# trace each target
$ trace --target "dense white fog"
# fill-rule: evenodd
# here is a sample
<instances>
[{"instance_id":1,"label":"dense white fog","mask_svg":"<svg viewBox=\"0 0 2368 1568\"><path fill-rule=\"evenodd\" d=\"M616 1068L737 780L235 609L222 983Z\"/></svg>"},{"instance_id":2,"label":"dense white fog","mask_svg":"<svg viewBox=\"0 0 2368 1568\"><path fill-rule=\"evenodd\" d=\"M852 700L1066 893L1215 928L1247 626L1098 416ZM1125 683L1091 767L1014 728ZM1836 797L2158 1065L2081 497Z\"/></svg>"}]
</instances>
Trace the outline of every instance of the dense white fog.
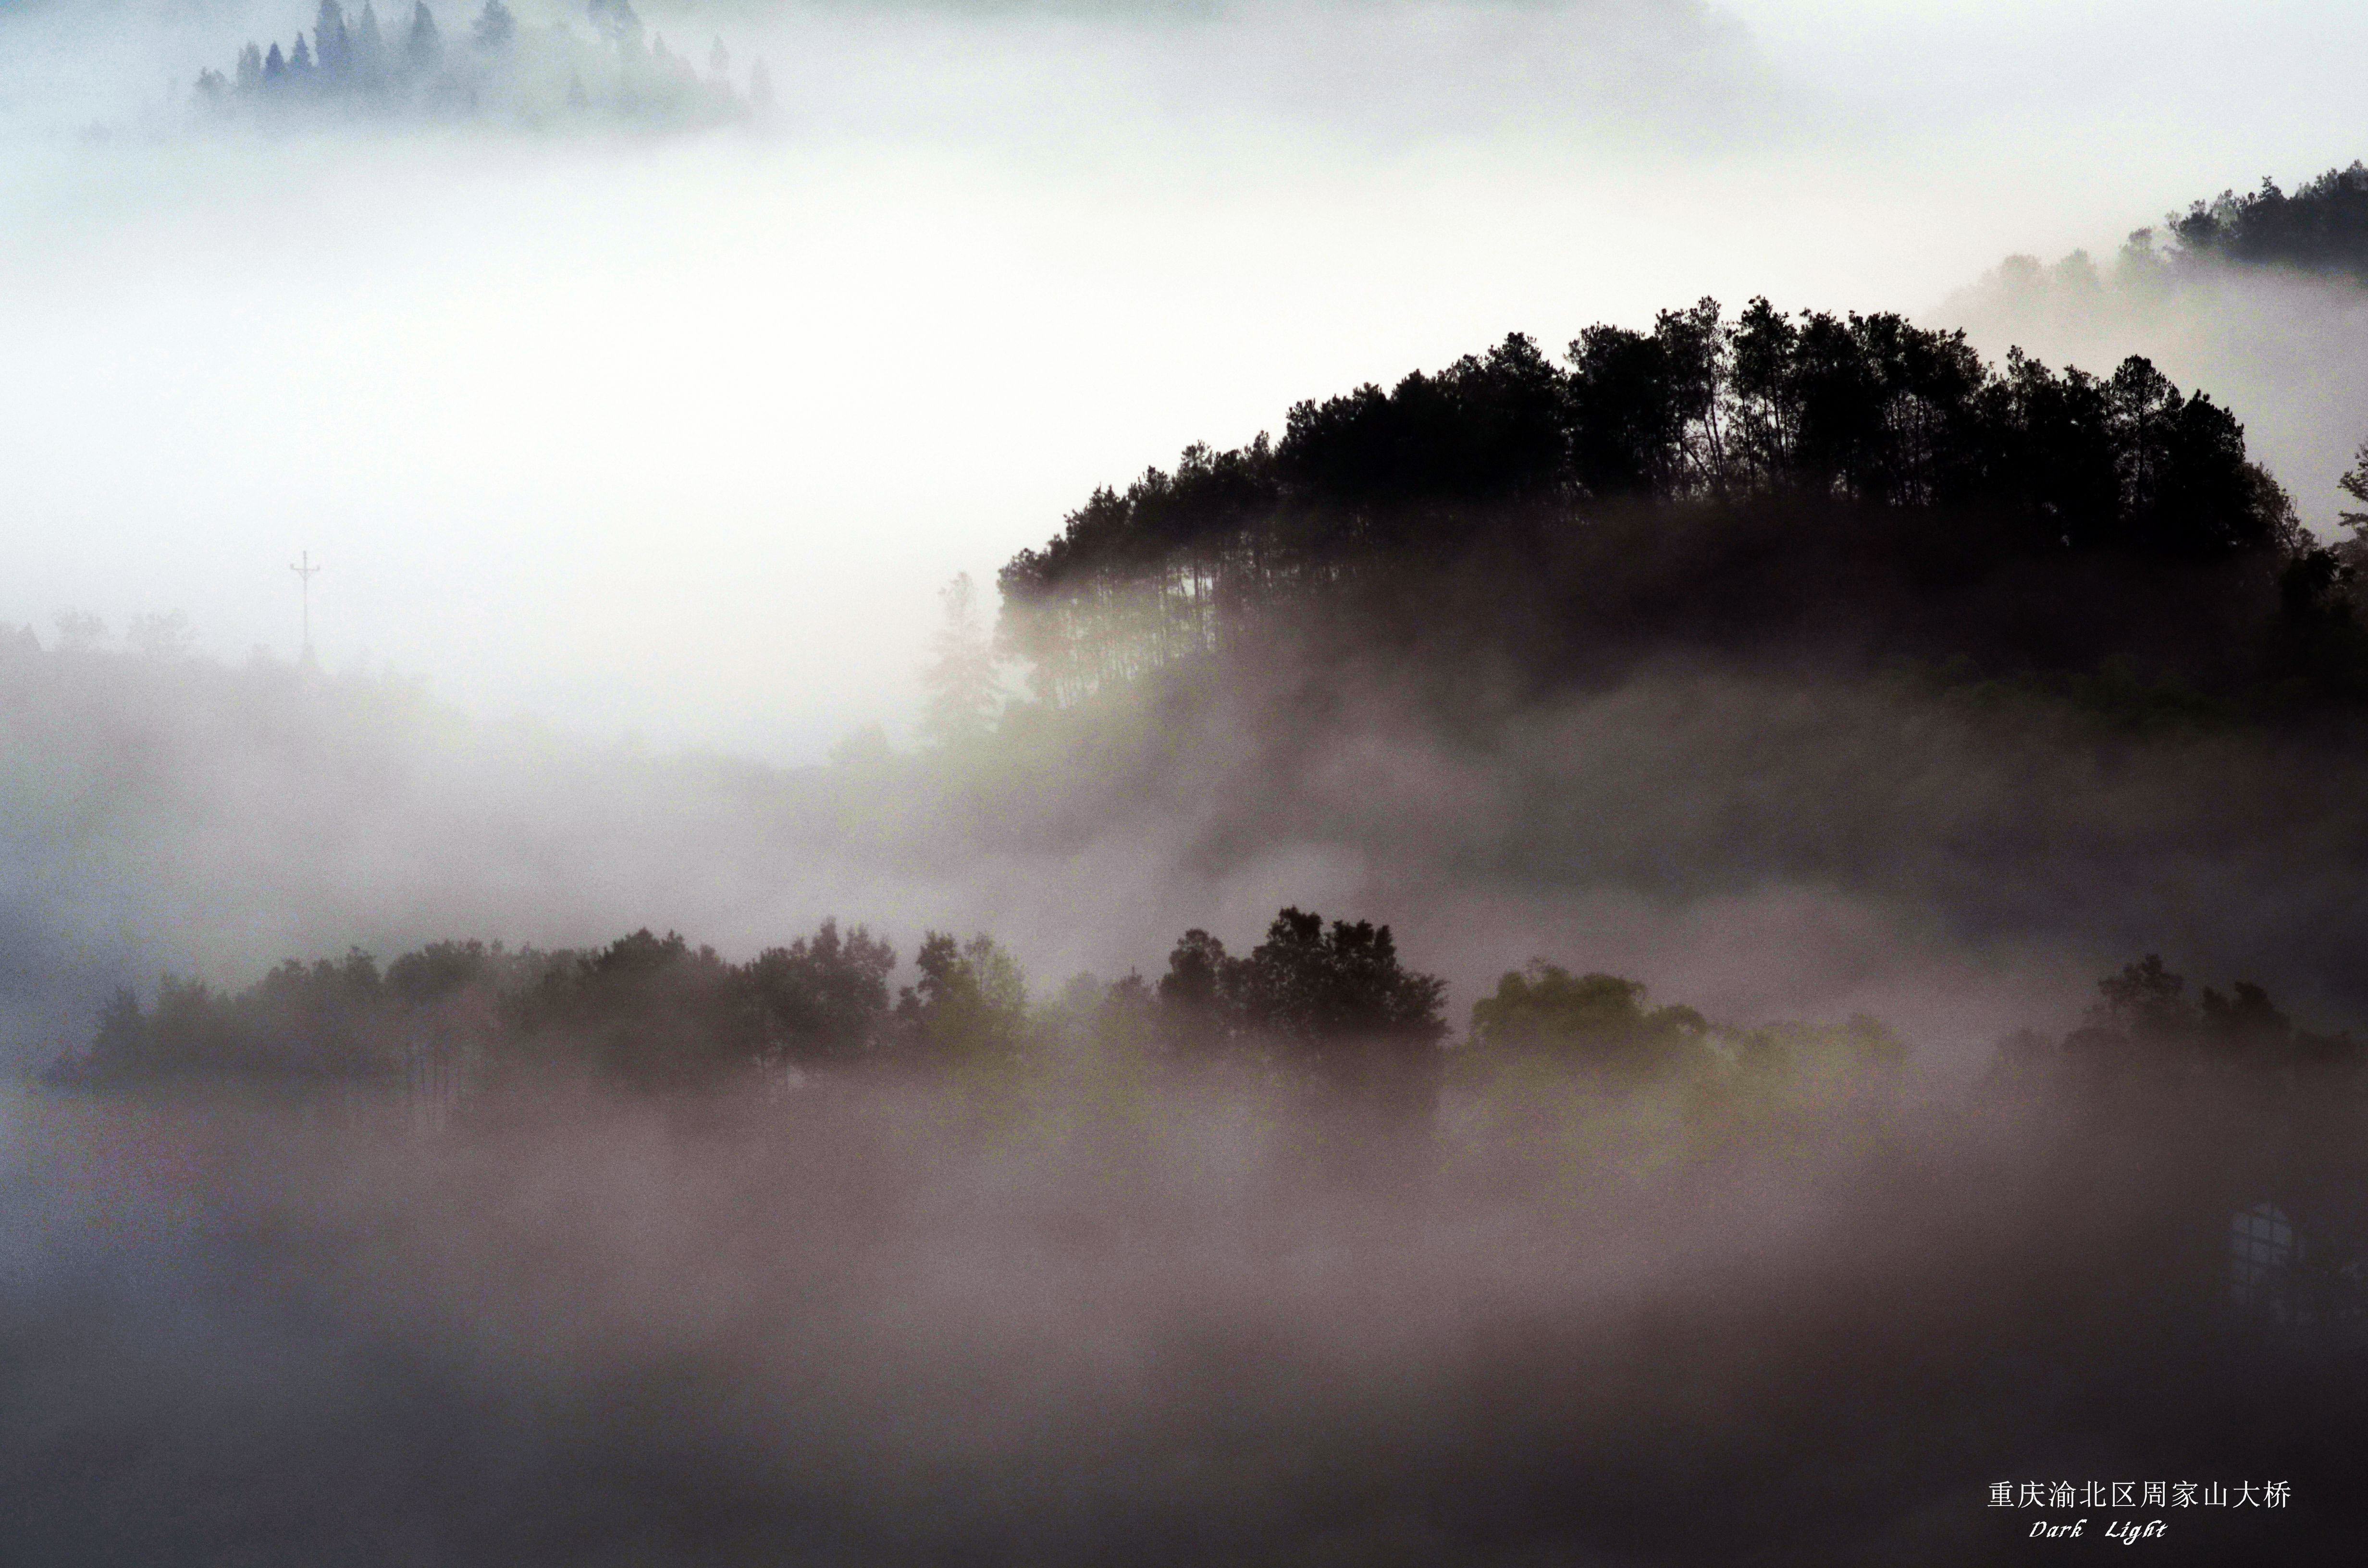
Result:
<instances>
[{"instance_id":1,"label":"dense white fog","mask_svg":"<svg viewBox=\"0 0 2368 1568\"><path fill-rule=\"evenodd\" d=\"M649 25L697 56L714 36L772 71L779 106L762 123L662 136L472 128L190 130L190 82L251 38L292 40L309 6L16 6L2 21L0 328L12 365L0 409L12 547L0 618L51 632L57 612L187 613L205 651L295 650L297 551L319 558L317 644L331 667L393 665L475 713L529 712L588 733L811 759L858 721L905 725L936 584L1041 538L1089 491L1201 438L1227 445L1278 424L1289 403L1450 359L1518 328L1556 346L1592 320L1636 321L1704 293L1830 308L1930 310L2012 251L2103 247L2171 202L2349 158L2332 108L2361 23L2337 7L2183 7L2177 28L2127 8L1644 5L648 8ZM2254 433L2306 506L2329 483L2264 397ZM2210 360L2237 395L2278 379Z\"/></svg>"},{"instance_id":2,"label":"dense white fog","mask_svg":"<svg viewBox=\"0 0 2368 1568\"><path fill-rule=\"evenodd\" d=\"M2363 1528L2349 1483L2368 1335L2368 540L2337 541L2337 482L2368 427L2368 288L2169 249L2162 213L2353 160L2368 9L2194 0L462 0L339 14L322 0L0 0L0 1558L66 1564L1966 1563L2002 1562L2094 1476L2277 1489L2276 1512L2177 1506L2162 1562L2333 1561ZM2368 236L2368 170L2312 212Z\"/></svg>"},{"instance_id":3,"label":"dense white fog","mask_svg":"<svg viewBox=\"0 0 2368 1568\"><path fill-rule=\"evenodd\" d=\"M2128 8L1639 4L646 8L688 56L725 39L737 82L762 58L777 88L771 112L699 131L454 119L368 123L208 117L190 85L251 39L292 41L309 6L17 6L0 17L0 464L10 478L0 617L58 646L64 610L98 616L114 648L182 612L200 656L295 655L298 553L311 552L316 646L331 672L392 672L477 722L519 717L586 742L807 764L862 722L908 736L939 583L1040 540L1097 484L1278 425L1290 403L1445 361L1520 328L1554 347L1597 319L1637 323L1701 294L1964 320L1993 355L2013 343L2097 367L2141 350L2237 404L2260 451L2322 526L2348 428L2368 423L2356 304L2343 286L2255 278L2089 309L1969 290L2011 251L2111 250L2125 229L2184 198L2341 160L2340 44L2361 26L2332 8L2185 8L2177 26L2139 26ZM1118 820L1069 858L961 847L890 864L780 814L805 786L664 771L634 756L355 712L290 721L334 767L287 778L243 731L280 679L261 665L228 709L155 672L42 724L164 752L166 809L105 749L27 757L14 787L24 853L7 892L21 1059L46 1057L105 981L176 965L229 983L280 952L394 947L453 930L556 943L672 922L743 952L835 911L912 936L933 922L1001 929L1045 978L1152 963L1185 925L1251 929L1281 902L1349 903L1396 921L1464 986L1533 951L1588 952L1736 1014L1870 1006L1928 1027L1943 1060L1972 1062L2033 994L2074 1006L2100 952L1964 949L1962 930L1908 934L1930 883L1885 894L1773 869L1705 893L1588 849L1626 827L1579 828L1540 888L1411 870L1438 843L1490 843L1485 769L1435 787L1414 861L1387 817L1290 830L1206 864L1202 818ZM1603 705L1579 770L1591 792L1666 766L1745 778L1749 756L1651 687ZM2176 914L2177 936L2214 965L2290 952L2268 926ZM1419 736L1372 743L1411 801L1435 778ZM1702 828L1668 818L1677 864L1708 865ZM583 20L521 0L522 26ZM2166 939L2116 916L2109 941Z\"/></svg>"}]
</instances>

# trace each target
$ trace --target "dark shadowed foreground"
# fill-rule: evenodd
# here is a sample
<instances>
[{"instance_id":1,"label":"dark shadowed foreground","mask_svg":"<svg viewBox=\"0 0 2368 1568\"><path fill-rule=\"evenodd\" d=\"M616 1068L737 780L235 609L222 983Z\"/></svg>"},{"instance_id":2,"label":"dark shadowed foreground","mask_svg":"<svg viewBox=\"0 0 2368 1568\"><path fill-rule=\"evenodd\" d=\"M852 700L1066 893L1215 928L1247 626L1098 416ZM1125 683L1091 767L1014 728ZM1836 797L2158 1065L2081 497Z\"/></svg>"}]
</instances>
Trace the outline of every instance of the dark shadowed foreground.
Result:
<instances>
[{"instance_id":1,"label":"dark shadowed foreground","mask_svg":"<svg viewBox=\"0 0 2368 1568\"><path fill-rule=\"evenodd\" d=\"M1360 1126L1235 1081L1167 1082L1115 1072L927 1086L827 1076L767 1098L633 1100L565 1089L478 1102L433 1132L393 1107L40 1098L9 1105L0 1176L0 1501L14 1562L54 1563L787 1563L1979 1562L2104 1548L2110 1521L2167 1519L2150 1561L2337 1562L2362 1522L2346 1475L2363 1392L2359 1324L2334 1295L2271 1312L2230 1299L2229 1216L2265 1194L2313 1190L2324 1213L2356 1209L2357 1112L2171 1103L2133 1084L2096 1096L2002 1087L1962 1106L1904 1108L1871 1081L1757 1096L1600 1096L1574 1084L1452 1087L1430 1126ZM1993 1483L2288 1483L2287 1506L1992 1507ZM2081 1541L2032 1541L2032 1524L2087 1517Z\"/></svg>"}]
</instances>

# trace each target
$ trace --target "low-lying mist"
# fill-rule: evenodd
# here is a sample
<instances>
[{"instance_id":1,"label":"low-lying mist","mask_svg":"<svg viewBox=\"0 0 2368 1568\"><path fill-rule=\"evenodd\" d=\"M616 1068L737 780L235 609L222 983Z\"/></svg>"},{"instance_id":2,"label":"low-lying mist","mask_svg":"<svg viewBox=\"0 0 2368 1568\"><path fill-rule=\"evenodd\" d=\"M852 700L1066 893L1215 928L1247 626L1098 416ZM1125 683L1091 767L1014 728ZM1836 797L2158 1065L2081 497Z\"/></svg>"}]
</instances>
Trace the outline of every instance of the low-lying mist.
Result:
<instances>
[{"instance_id":1,"label":"low-lying mist","mask_svg":"<svg viewBox=\"0 0 2368 1568\"><path fill-rule=\"evenodd\" d=\"M645 5L681 114L642 114L623 74L564 90L626 37L620 4L501 6L544 40L534 80L457 6L437 20L459 63L371 102L254 82L316 5L124 1L0 14L0 1558L62 1563L1985 1563L2159 1517L2179 1561L2334 1561L2362 1532L2346 1461L2362 1400L2368 593L2320 538L2368 415L2358 288L2254 265L2009 266L1936 313L2090 377L1991 364L1904 319L2008 249L2058 249L2265 159L2313 158L2356 89L2356 17L2120 21L2118 8L1865 8L1857 0ZM973 586L1007 562L1000 642Z\"/></svg>"},{"instance_id":2,"label":"low-lying mist","mask_svg":"<svg viewBox=\"0 0 2368 1568\"><path fill-rule=\"evenodd\" d=\"M1993 1504L1995 1483L2248 1483L2254 1508L2150 1506L2177 1561L2331 1560L2360 1522L2338 1463L2361 1393L2356 1363L2230 1301L2227 1215L2276 1187L2243 1125L2144 1085L2101 1098L1993 1087L1973 1102L1908 1109L1874 1079L1731 1100L1452 1090L1429 1127L1371 1125L1246 1080L1069 1070L1015 1085L825 1077L771 1097L622 1099L561 1084L475 1101L438 1133L417 1132L399 1104L325 1111L223 1097L140 1103L11 1102L0 1125L0 1291L11 1389L0 1415L0 1483L16 1549L41 1562L1993 1562L2089 1507ZM2313 1148L2357 1144L2357 1108L2321 1114ZM2257 1512L2269 1483L2288 1486L2283 1512Z\"/></svg>"},{"instance_id":3,"label":"low-lying mist","mask_svg":"<svg viewBox=\"0 0 2368 1568\"><path fill-rule=\"evenodd\" d=\"M926 928L995 934L1047 995L1071 972L1156 972L1178 932L1199 926L1240 944L1286 903L1392 923L1411 962L1449 978L1456 1019L1482 987L1531 958L1635 976L1728 1022L1875 1013L1918 1040L1920 1063L1950 1080L1976 1070L2001 1034L2078 1009L2095 973L2146 950L2209 974L2256 980L2331 1028L2358 1017L2353 750L2337 735L2152 715L2160 695L2136 674L2051 696L1924 668L1870 678L1774 662L1665 654L1603 686L1531 694L1474 665L1267 657L1255 676L1150 684L1083 712L950 752L844 749L839 761L806 770L639 754L463 720L398 682L312 676L294 666L22 646L4 662L13 825L5 899L11 1056L27 1069L81 1048L108 991L171 971L236 988L281 958L398 950L452 937L580 948L641 926L677 929L742 960L833 915L887 934L907 957Z\"/></svg>"}]
</instances>

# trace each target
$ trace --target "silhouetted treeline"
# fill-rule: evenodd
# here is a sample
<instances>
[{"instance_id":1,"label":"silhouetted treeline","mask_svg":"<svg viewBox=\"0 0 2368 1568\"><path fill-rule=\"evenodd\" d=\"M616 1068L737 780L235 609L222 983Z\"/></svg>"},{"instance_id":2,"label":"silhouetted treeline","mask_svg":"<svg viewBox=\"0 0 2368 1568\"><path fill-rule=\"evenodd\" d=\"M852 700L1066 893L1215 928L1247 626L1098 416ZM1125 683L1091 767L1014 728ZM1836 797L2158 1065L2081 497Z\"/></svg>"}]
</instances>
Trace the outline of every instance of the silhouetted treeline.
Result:
<instances>
[{"instance_id":1,"label":"silhouetted treeline","mask_svg":"<svg viewBox=\"0 0 2368 1568\"><path fill-rule=\"evenodd\" d=\"M759 1062L823 1062L859 1056L886 1044L893 1027L947 1050L928 1028L988 955L977 950L935 979L924 965L923 990L893 1010L886 981L896 961L893 950L860 926L846 935L827 920L816 932L737 966L680 938L641 930L593 951L515 949L474 940L436 942L381 966L358 949L340 960L285 961L246 990L229 993L168 974L148 1007L123 989L105 1006L86 1057L61 1065L63 1075L104 1082L187 1074L371 1076L395 1072L414 1054L492 1056L539 1065L579 1064L649 1085L685 1083L722 1069Z\"/></svg>"},{"instance_id":2,"label":"silhouetted treeline","mask_svg":"<svg viewBox=\"0 0 2368 1568\"><path fill-rule=\"evenodd\" d=\"M2186 253L2242 263L2271 264L2368 277L2368 167L2356 159L2349 167L2330 169L2288 193L2266 176L2258 190L2240 196L2229 189L2213 199L2194 201L2184 214L2169 214L2165 223Z\"/></svg>"},{"instance_id":3,"label":"silhouetted treeline","mask_svg":"<svg viewBox=\"0 0 2368 1568\"><path fill-rule=\"evenodd\" d=\"M484 1070L584 1070L644 1089L694 1086L757 1070L864 1068L993 1073L1043 1055L1191 1067L1233 1062L1383 1106L1428 1106L1452 1066L1471 1082L1547 1069L1614 1091L1647 1085L1894 1070L1909 1047L1881 1020L1859 1015L1839 1025L1721 1026L1686 1005L1650 1006L1642 983L1532 960L1474 1003L1463 1040L1451 1044L1443 980L1403 965L1390 927L1284 908L1246 954L1197 927L1177 940L1156 983L1134 972L1109 985L1084 975L1035 1003L1018 960L991 937L928 933L914 956L914 983L893 989L896 950L860 925L844 932L835 921L742 963L645 927L596 949L541 951L473 940L433 942L381 966L369 954L283 963L236 993L167 974L148 1004L123 988L102 1008L87 1051L61 1057L52 1082L106 1085L190 1076L290 1079L393 1077L421 1059L466 1060ZM2189 997L2183 980L2150 956L2098 983L2101 999L2082 1025L2059 1040L2027 1029L2000 1045L1999 1070L2009 1081L2081 1089L2198 1085L2216 1095L2233 1084L2315 1093L2360 1088L2368 1045L2299 1027L2251 983Z\"/></svg>"},{"instance_id":4,"label":"silhouetted treeline","mask_svg":"<svg viewBox=\"0 0 2368 1568\"><path fill-rule=\"evenodd\" d=\"M2025 1029L2001 1044L1998 1068L2012 1077L2049 1076L2095 1088L2116 1090L2138 1084L2193 1085L2216 1095L2239 1083L2319 1091L2337 1085L2356 1086L2368 1060L2368 1046L2347 1033L2323 1034L2296 1025L2257 983L2236 982L2226 994L2209 985L2191 997L2183 976L2169 971L2158 955L2150 955L2098 982L2099 999L2080 1026L2059 1039Z\"/></svg>"},{"instance_id":5,"label":"silhouetted treeline","mask_svg":"<svg viewBox=\"0 0 2368 1568\"><path fill-rule=\"evenodd\" d=\"M648 1090L698 1086L767 1069L999 1072L1032 1058L1190 1069L1230 1064L1380 1109L1426 1109L1453 1066L1473 1082L1543 1067L1611 1089L1736 1076L1767 1079L1837 1062L1851 1069L1896 1067L1907 1047L1879 1021L1859 1017L1836 1028L1795 1023L1744 1029L1713 1025L1689 1006L1645 1009L1641 983L1533 961L1474 1005L1465 1041L1451 1047L1442 979L1404 967L1390 927L1284 908L1246 954L1197 927L1178 940L1156 985L1136 972L1108 985L1083 975L1036 1005L1018 961L991 937L928 933L914 956L914 983L891 990L898 955L883 938L826 920L812 934L735 964L676 935L640 930L597 949L544 951L474 941L436 941L381 966L359 949L337 960L286 961L235 993L168 974L147 1004L123 988L102 1008L87 1051L60 1058L51 1081L104 1086L182 1078L401 1079L424 1062L467 1063L472 1072L575 1070Z\"/></svg>"},{"instance_id":6,"label":"silhouetted treeline","mask_svg":"<svg viewBox=\"0 0 2368 1568\"><path fill-rule=\"evenodd\" d=\"M61 1076L104 1081L195 1074L359 1076L391 1073L417 1052L477 1054L525 1066L585 1066L643 1086L679 1085L751 1066L893 1065L947 1068L1007 1066L1030 1046L1039 1027L1020 966L993 937L928 933L914 956L915 983L891 994L896 951L866 929L825 921L815 932L735 965L673 933L635 932L593 951L516 949L473 940L436 942L381 966L360 950L341 960L285 961L246 990L231 993L167 975L149 1006L123 989L103 1009L88 1053L61 1064ZM1217 983L1186 994L1172 976L1155 993L1139 979L1064 993L1065 1024L1087 1012L1089 1033L1163 1042L1204 1056L1223 1051L1269 1054L1326 1070L1342 1051L1433 1050L1448 1031L1439 1013L1443 983L1400 968L1389 929L1285 910L1250 955L1232 960L1202 931L1188 935L1172 962L1184 970L1213 954Z\"/></svg>"},{"instance_id":7,"label":"silhouetted treeline","mask_svg":"<svg viewBox=\"0 0 2368 1568\"><path fill-rule=\"evenodd\" d=\"M1042 696L1056 703L1239 642L1292 611L1348 609L1384 633L1482 640L1549 674L1682 644L1844 648L1861 653L1971 658L2004 669L2084 669L2117 653L2226 687L2279 681L2348 690L2368 668L2341 564L2312 546L2281 488L2248 457L2242 425L2206 394L2183 392L2141 358L2101 378L2015 356L1987 366L1959 334L1925 331L1895 315L1783 314L1760 299L1735 318L1707 300L1639 330L1600 324L1584 332L1558 364L1522 335L1444 369L1292 408L1281 437L1227 451L1188 448L1177 466L1093 494L1042 549L1020 551L1002 571L1004 649L1030 661Z\"/></svg>"},{"instance_id":8,"label":"silhouetted treeline","mask_svg":"<svg viewBox=\"0 0 2368 1568\"><path fill-rule=\"evenodd\" d=\"M2226 1301L2293 1330L2358 1332L2368 1324L2368 1235L2361 1222L2368 1179L2355 1118L2368 1077L2368 1047L2347 1033L2324 1033L2297 1025L2256 984L2237 981L2226 994L2208 985L2196 994L2151 953L2097 982L2098 1000L2080 1025L2059 1038L2026 1028L2001 1042L1987 1089L2004 1097L2051 1101L2069 1115L2068 1129L2094 1141L2118 1181L2147 1180L2164 1194L2183 1193L2199 1211L2213 1203L2236 1211L2224 1228L2167 1226L2156 1243L2164 1262L2184 1258L2189 1275L2207 1277L2218 1255ZM2059 1148L2048 1176L2061 1183L2078 1157Z\"/></svg>"},{"instance_id":9,"label":"silhouetted treeline","mask_svg":"<svg viewBox=\"0 0 2368 1568\"><path fill-rule=\"evenodd\" d=\"M533 119L593 114L645 123L692 124L740 118L771 107L771 80L760 59L747 65L746 96L734 85L732 54L718 37L701 64L669 49L661 33L647 38L630 0L590 0L585 10L591 36L582 36L564 19L547 27L522 26L502 0L486 0L472 22L449 38L427 4L416 2L405 15L383 26L369 0L349 21L339 0L321 0L310 36L300 30L285 51L278 41L245 44L229 74L208 68L196 81L199 100L220 111L295 112L306 108L370 115L427 113L447 116L498 112Z\"/></svg>"}]
</instances>

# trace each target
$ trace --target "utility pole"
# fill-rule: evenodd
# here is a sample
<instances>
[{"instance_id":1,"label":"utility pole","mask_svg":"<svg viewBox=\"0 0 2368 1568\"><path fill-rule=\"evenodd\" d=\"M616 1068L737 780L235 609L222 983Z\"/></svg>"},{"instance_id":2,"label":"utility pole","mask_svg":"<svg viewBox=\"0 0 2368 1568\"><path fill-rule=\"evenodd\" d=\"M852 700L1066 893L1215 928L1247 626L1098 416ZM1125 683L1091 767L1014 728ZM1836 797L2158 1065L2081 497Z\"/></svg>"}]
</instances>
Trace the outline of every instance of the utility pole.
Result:
<instances>
[{"instance_id":1,"label":"utility pole","mask_svg":"<svg viewBox=\"0 0 2368 1568\"><path fill-rule=\"evenodd\" d=\"M311 578L321 571L323 567L310 562L308 551L302 553L302 564L290 563L290 570L299 575L302 596L302 618L303 638L302 658L308 664L313 659L310 632L309 608L309 591Z\"/></svg>"}]
</instances>

